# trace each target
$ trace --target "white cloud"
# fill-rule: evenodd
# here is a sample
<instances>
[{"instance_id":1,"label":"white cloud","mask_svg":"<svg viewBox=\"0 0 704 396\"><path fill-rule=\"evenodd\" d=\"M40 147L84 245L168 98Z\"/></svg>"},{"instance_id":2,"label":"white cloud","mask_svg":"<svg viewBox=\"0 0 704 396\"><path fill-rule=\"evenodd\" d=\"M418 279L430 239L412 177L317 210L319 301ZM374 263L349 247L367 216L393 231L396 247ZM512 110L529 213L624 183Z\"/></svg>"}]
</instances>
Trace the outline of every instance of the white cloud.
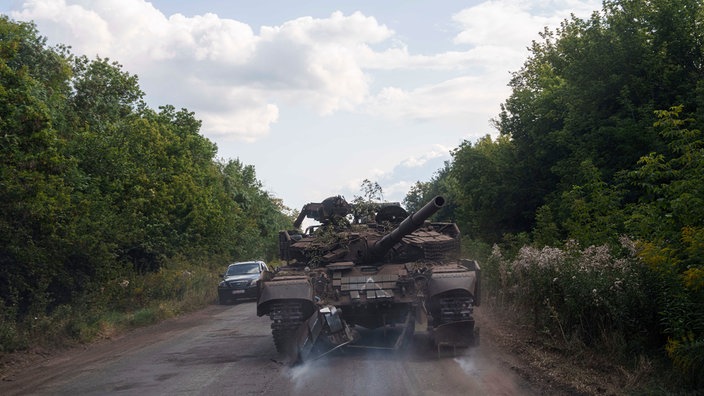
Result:
<instances>
[{"instance_id":1,"label":"white cloud","mask_svg":"<svg viewBox=\"0 0 704 396\"><path fill-rule=\"evenodd\" d=\"M406 181L402 181L396 182L385 187L384 190L385 200L392 202L401 202L406 195L409 191L412 186L415 185L415 181Z\"/></svg>"},{"instance_id":2,"label":"white cloud","mask_svg":"<svg viewBox=\"0 0 704 396\"><path fill-rule=\"evenodd\" d=\"M326 17L301 16L301 7L279 0L276 16L258 14L262 6L226 14L236 8L224 2L161 2L171 8L185 11L168 16L145 0L26 0L7 14L18 20L35 20L40 32L52 42L72 45L74 54L108 57L121 63L129 73L137 75L151 107L166 104L187 108L203 121L202 132L218 144L220 155L256 164L258 177L284 196L292 208L333 195L359 196L360 183L365 178L381 183L386 200L400 200L417 180L429 180L450 156L450 146L484 135L490 128L488 120L498 114L499 104L509 96L509 71L518 71L528 54L527 48L545 26L555 27L572 12L583 18L601 7L601 0L487 0L461 11L458 5L423 6L429 15L402 15L394 2L380 2L373 7L378 18L365 14L365 1L358 6L364 12L333 12L334 2L319 5L330 10ZM276 22L260 28L224 15ZM187 14L187 10L206 10L220 13ZM246 147L233 141L247 142Z\"/></svg>"},{"instance_id":3,"label":"white cloud","mask_svg":"<svg viewBox=\"0 0 704 396\"><path fill-rule=\"evenodd\" d=\"M112 36L109 25L97 12L86 8L78 4L68 5L63 1L53 1L32 0L24 2L22 10L11 14L15 18L21 20L34 20L40 25L42 33L50 37L52 41L71 45L87 54L96 54L109 45Z\"/></svg>"},{"instance_id":4,"label":"white cloud","mask_svg":"<svg viewBox=\"0 0 704 396\"><path fill-rule=\"evenodd\" d=\"M31 0L24 3L21 10L12 14L17 19L34 21L53 42L71 44L75 53L93 56L109 57L122 63L129 72L149 77L150 89L168 93L171 103L197 111L207 135L222 135L251 141L267 133L271 124L278 119L278 103L306 104L324 115L343 109L351 109L363 102L369 93L369 80L359 63L360 53L369 52L368 45L388 39L394 33L371 17L356 13L346 16L337 11L326 19L299 18L274 27L262 27L258 37L247 24L209 14L188 17L178 14L167 17L145 0L100 0L96 1L60 0Z\"/></svg>"},{"instance_id":5,"label":"white cloud","mask_svg":"<svg viewBox=\"0 0 704 396\"><path fill-rule=\"evenodd\" d=\"M364 103L364 110L370 114L397 119L407 118L421 120L440 119L450 117L467 117L473 114L497 114L499 104L508 97L510 91L507 85L511 72L518 71L528 55L527 48L533 40L537 40L546 26L553 29L572 14L584 18L600 7L600 2L592 0L580 1L561 1L535 2L515 0L491 0L463 10L453 16L453 20L459 24L462 30L453 41L459 45L469 45L469 50L444 52L432 56L410 55L405 47L393 48L380 53L368 54L367 65L381 69L407 68L412 69L459 70L462 75L411 89L397 86L386 86Z\"/></svg>"},{"instance_id":6,"label":"white cloud","mask_svg":"<svg viewBox=\"0 0 704 396\"><path fill-rule=\"evenodd\" d=\"M228 113L218 113L209 111L206 109L202 110L197 113L199 118L209 125L209 134L221 137L221 140L229 140L234 137L247 142L251 142L268 133L270 125L278 120L278 108L274 105L270 104L261 106L256 106L252 108L234 109Z\"/></svg>"},{"instance_id":7,"label":"white cloud","mask_svg":"<svg viewBox=\"0 0 704 396\"><path fill-rule=\"evenodd\" d=\"M148 2L141 0L100 0L96 1L64 0L26 0L22 10L13 14L17 19L36 20L45 32L49 31L52 41L71 43L78 52L91 56L109 56L127 64L133 59L146 58L154 61L179 58L200 61L206 60L221 63L244 63L254 47L255 39L250 26L233 20L221 19L215 14L208 13L188 18L180 14L175 14L168 18Z\"/></svg>"},{"instance_id":8,"label":"white cloud","mask_svg":"<svg viewBox=\"0 0 704 396\"><path fill-rule=\"evenodd\" d=\"M360 195L360 187L363 179L367 179L379 183L383 190L384 199L388 201L402 201L409 189L419 180L427 180L436 171L442 167L443 163L451 157L450 153L451 148L436 144L431 146L422 154L405 158L389 171L384 169L376 168L367 169L364 173L366 177L351 177L343 184L342 189L346 196Z\"/></svg>"},{"instance_id":9,"label":"white cloud","mask_svg":"<svg viewBox=\"0 0 704 396\"><path fill-rule=\"evenodd\" d=\"M368 17L359 12L347 16L337 11L332 13L330 17L325 19L317 19L310 17L302 17L285 23L278 27L262 27L261 32L262 38L279 35L280 33L294 41L316 45L325 45L342 46L353 48L363 43L378 43L390 38L394 32L383 25L379 25L374 17Z\"/></svg>"},{"instance_id":10,"label":"white cloud","mask_svg":"<svg viewBox=\"0 0 704 396\"><path fill-rule=\"evenodd\" d=\"M306 102L317 109L321 114L329 114L340 109L351 109L363 102L368 93L368 79L359 62L360 55L369 52L368 44L383 41L394 33L376 22L374 18L357 13L347 16L335 11L328 19L316 19L309 17L299 18L285 23L277 27L262 27L260 36L262 41L258 50L258 58L252 66L256 71L271 74L281 85L280 89L283 97L290 102Z\"/></svg>"},{"instance_id":11,"label":"white cloud","mask_svg":"<svg viewBox=\"0 0 704 396\"><path fill-rule=\"evenodd\" d=\"M223 19L212 13L188 18L180 14L175 14L169 17L165 40L162 45L167 49L167 56L175 57L179 56L188 59L192 59L197 62L212 62L221 66L246 64L256 48L257 39L248 25L233 20ZM150 31L145 27L144 31Z\"/></svg>"},{"instance_id":12,"label":"white cloud","mask_svg":"<svg viewBox=\"0 0 704 396\"><path fill-rule=\"evenodd\" d=\"M444 158L449 159L449 155L451 148L440 145L435 145L434 148L420 156L416 157L411 157L406 159L402 161L401 166L409 168L416 168L425 165L429 161L433 159L440 158Z\"/></svg>"},{"instance_id":13,"label":"white cloud","mask_svg":"<svg viewBox=\"0 0 704 396\"><path fill-rule=\"evenodd\" d=\"M289 104L303 105L325 116L343 110L385 118L428 121L455 118L465 123L478 114L496 114L499 103L508 96L508 72L517 70L527 54L526 48L546 25L554 27L571 12L583 17L601 6L596 0L553 0L549 1L489 0L450 16L462 30L453 37L458 50L426 55L413 54L393 31L375 18L358 12L347 15L335 11L325 18L299 17L275 26L262 26L256 34L248 24L211 13L189 17L179 14L167 16L146 0L26 0L19 11L10 13L15 19L35 21L43 34L54 42L72 45L75 53L108 57L122 63L127 71L138 75L148 97L161 100L155 106L169 103L192 110L203 120L203 133L213 137L254 141L266 135L274 123L279 122L280 108ZM433 70L432 80L385 83L374 79L380 71L408 73Z\"/></svg>"},{"instance_id":14,"label":"white cloud","mask_svg":"<svg viewBox=\"0 0 704 396\"><path fill-rule=\"evenodd\" d=\"M572 14L582 18L587 18L593 11L601 8L601 1L589 0L559 0L537 1L511 0L491 0L463 10L454 15L453 19L462 26L462 32L455 37L455 43L462 44L468 44L472 46L505 47L520 49L527 47L531 40L538 39L545 26L555 28Z\"/></svg>"},{"instance_id":15,"label":"white cloud","mask_svg":"<svg viewBox=\"0 0 704 396\"><path fill-rule=\"evenodd\" d=\"M366 111L375 115L398 119L414 119L423 121L453 117L468 117L475 113L488 114L497 114L499 104L509 93L509 88L499 89L509 77L507 72L482 77L466 76L449 79L435 84L430 84L411 90L405 90L395 87L386 87L368 101L365 105Z\"/></svg>"}]
</instances>

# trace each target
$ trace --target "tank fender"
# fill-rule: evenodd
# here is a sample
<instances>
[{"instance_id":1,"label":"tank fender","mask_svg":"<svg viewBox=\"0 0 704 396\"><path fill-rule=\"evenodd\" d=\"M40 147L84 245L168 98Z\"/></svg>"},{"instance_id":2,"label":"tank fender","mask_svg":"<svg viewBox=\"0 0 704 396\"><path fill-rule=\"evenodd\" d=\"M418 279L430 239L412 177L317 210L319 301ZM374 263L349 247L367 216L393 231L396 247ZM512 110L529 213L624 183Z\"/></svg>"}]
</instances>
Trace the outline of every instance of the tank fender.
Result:
<instances>
[{"instance_id":1,"label":"tank fender","mask_svg":"<svg viewBox=\"0 0 704 396\"><path fill-rule=\"evenodd\" d=\"M299 278L275 280L260 283L259 295L257 303L257 316L269 315L271 303L281 300L300 300L310 304L308 308L312 311L315 307L314 296L314 291L312 286L306 277Z\"/></svg>"},{"instance_id":2,"label":"tank fender","mask_svg":"<svg viewBox=\"0 0 704 396\"><path fill-rule=\"evenodd\" d=\"M476 272L472 271L459 271L461 272L438 273L434 273L428 283L428 297L431 298L442 293L454 290L463 290L469 293L476 298L475 292L476 294L477 279Z\"/></svg>"}]
</instances>

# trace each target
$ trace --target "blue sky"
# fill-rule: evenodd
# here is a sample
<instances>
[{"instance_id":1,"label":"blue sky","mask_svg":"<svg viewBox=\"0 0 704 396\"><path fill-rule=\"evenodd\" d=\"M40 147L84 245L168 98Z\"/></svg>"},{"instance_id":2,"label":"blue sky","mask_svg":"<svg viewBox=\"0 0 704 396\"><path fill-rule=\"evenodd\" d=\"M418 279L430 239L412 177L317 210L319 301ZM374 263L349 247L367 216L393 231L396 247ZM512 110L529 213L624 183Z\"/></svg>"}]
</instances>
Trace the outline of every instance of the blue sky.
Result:
<instances>
[{"instance_id":1,"label":"blue sky","mask_svg":"<svg viewBox=\"0 0 704 396\"><path fill-rule=\"evenodd\" d=\"M293 209L340 193L351 200L365 178L382 185L385 200L400 201L415 181L428 181L463 140L473 141L487 134L496 135L489 122L498 115L500 104L508 97L510 72L519 70L529 53L526 49L544 27L554 28L571 14L584 19L601 7L601 1L587 0L396 1L292 0L251 1L133 0L13 0L0 3L0 12L16 20L33 20L50 44L69 44L76 54L107 57L122 64L126 71L137 75L150 107L168 104L194 111L203 122L202 133L218 145L218 158L236 158L254 167L265 188Z\"/></svg>"}]
</instances>

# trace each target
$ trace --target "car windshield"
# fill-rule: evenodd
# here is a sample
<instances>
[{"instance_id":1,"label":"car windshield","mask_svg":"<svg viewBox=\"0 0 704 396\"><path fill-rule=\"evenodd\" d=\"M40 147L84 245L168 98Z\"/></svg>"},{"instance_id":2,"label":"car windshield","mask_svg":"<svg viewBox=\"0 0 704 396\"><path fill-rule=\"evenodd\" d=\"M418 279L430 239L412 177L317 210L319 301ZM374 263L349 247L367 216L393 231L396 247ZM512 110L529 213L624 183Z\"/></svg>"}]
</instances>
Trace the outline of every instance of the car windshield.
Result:
<instances>
[{"instance_id":1,"label":"car windshield","mask_svg":"<svg viewBox=\"0 0 704 396\"><path fill-rule=\"evenodd\" d=\"M259 273L259 264L255 263L249 263L247 264L241 264L229 266L225 276L239 275L248 274L254 274Z\"/></svg>"}]
</instances>

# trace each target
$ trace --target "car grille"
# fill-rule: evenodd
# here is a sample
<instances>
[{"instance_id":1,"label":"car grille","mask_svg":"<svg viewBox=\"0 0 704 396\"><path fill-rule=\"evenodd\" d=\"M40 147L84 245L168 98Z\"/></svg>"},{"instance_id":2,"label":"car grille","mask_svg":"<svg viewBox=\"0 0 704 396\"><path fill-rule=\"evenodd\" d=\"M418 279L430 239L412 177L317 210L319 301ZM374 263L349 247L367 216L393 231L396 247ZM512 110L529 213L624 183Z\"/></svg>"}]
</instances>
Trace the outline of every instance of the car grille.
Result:
<instances>
[{"instance_id":1,"label":"car grille","mask_svg":"<svg viewBox=\"0 0 704 396\"><path fill-rule=\"evenodd\" d=\"M244 280L240 281L232 281L228 282L228 285L232 288L239 289L243 289L247 287L249 283L249 280Z\"/></svg>"}]
</instances>

